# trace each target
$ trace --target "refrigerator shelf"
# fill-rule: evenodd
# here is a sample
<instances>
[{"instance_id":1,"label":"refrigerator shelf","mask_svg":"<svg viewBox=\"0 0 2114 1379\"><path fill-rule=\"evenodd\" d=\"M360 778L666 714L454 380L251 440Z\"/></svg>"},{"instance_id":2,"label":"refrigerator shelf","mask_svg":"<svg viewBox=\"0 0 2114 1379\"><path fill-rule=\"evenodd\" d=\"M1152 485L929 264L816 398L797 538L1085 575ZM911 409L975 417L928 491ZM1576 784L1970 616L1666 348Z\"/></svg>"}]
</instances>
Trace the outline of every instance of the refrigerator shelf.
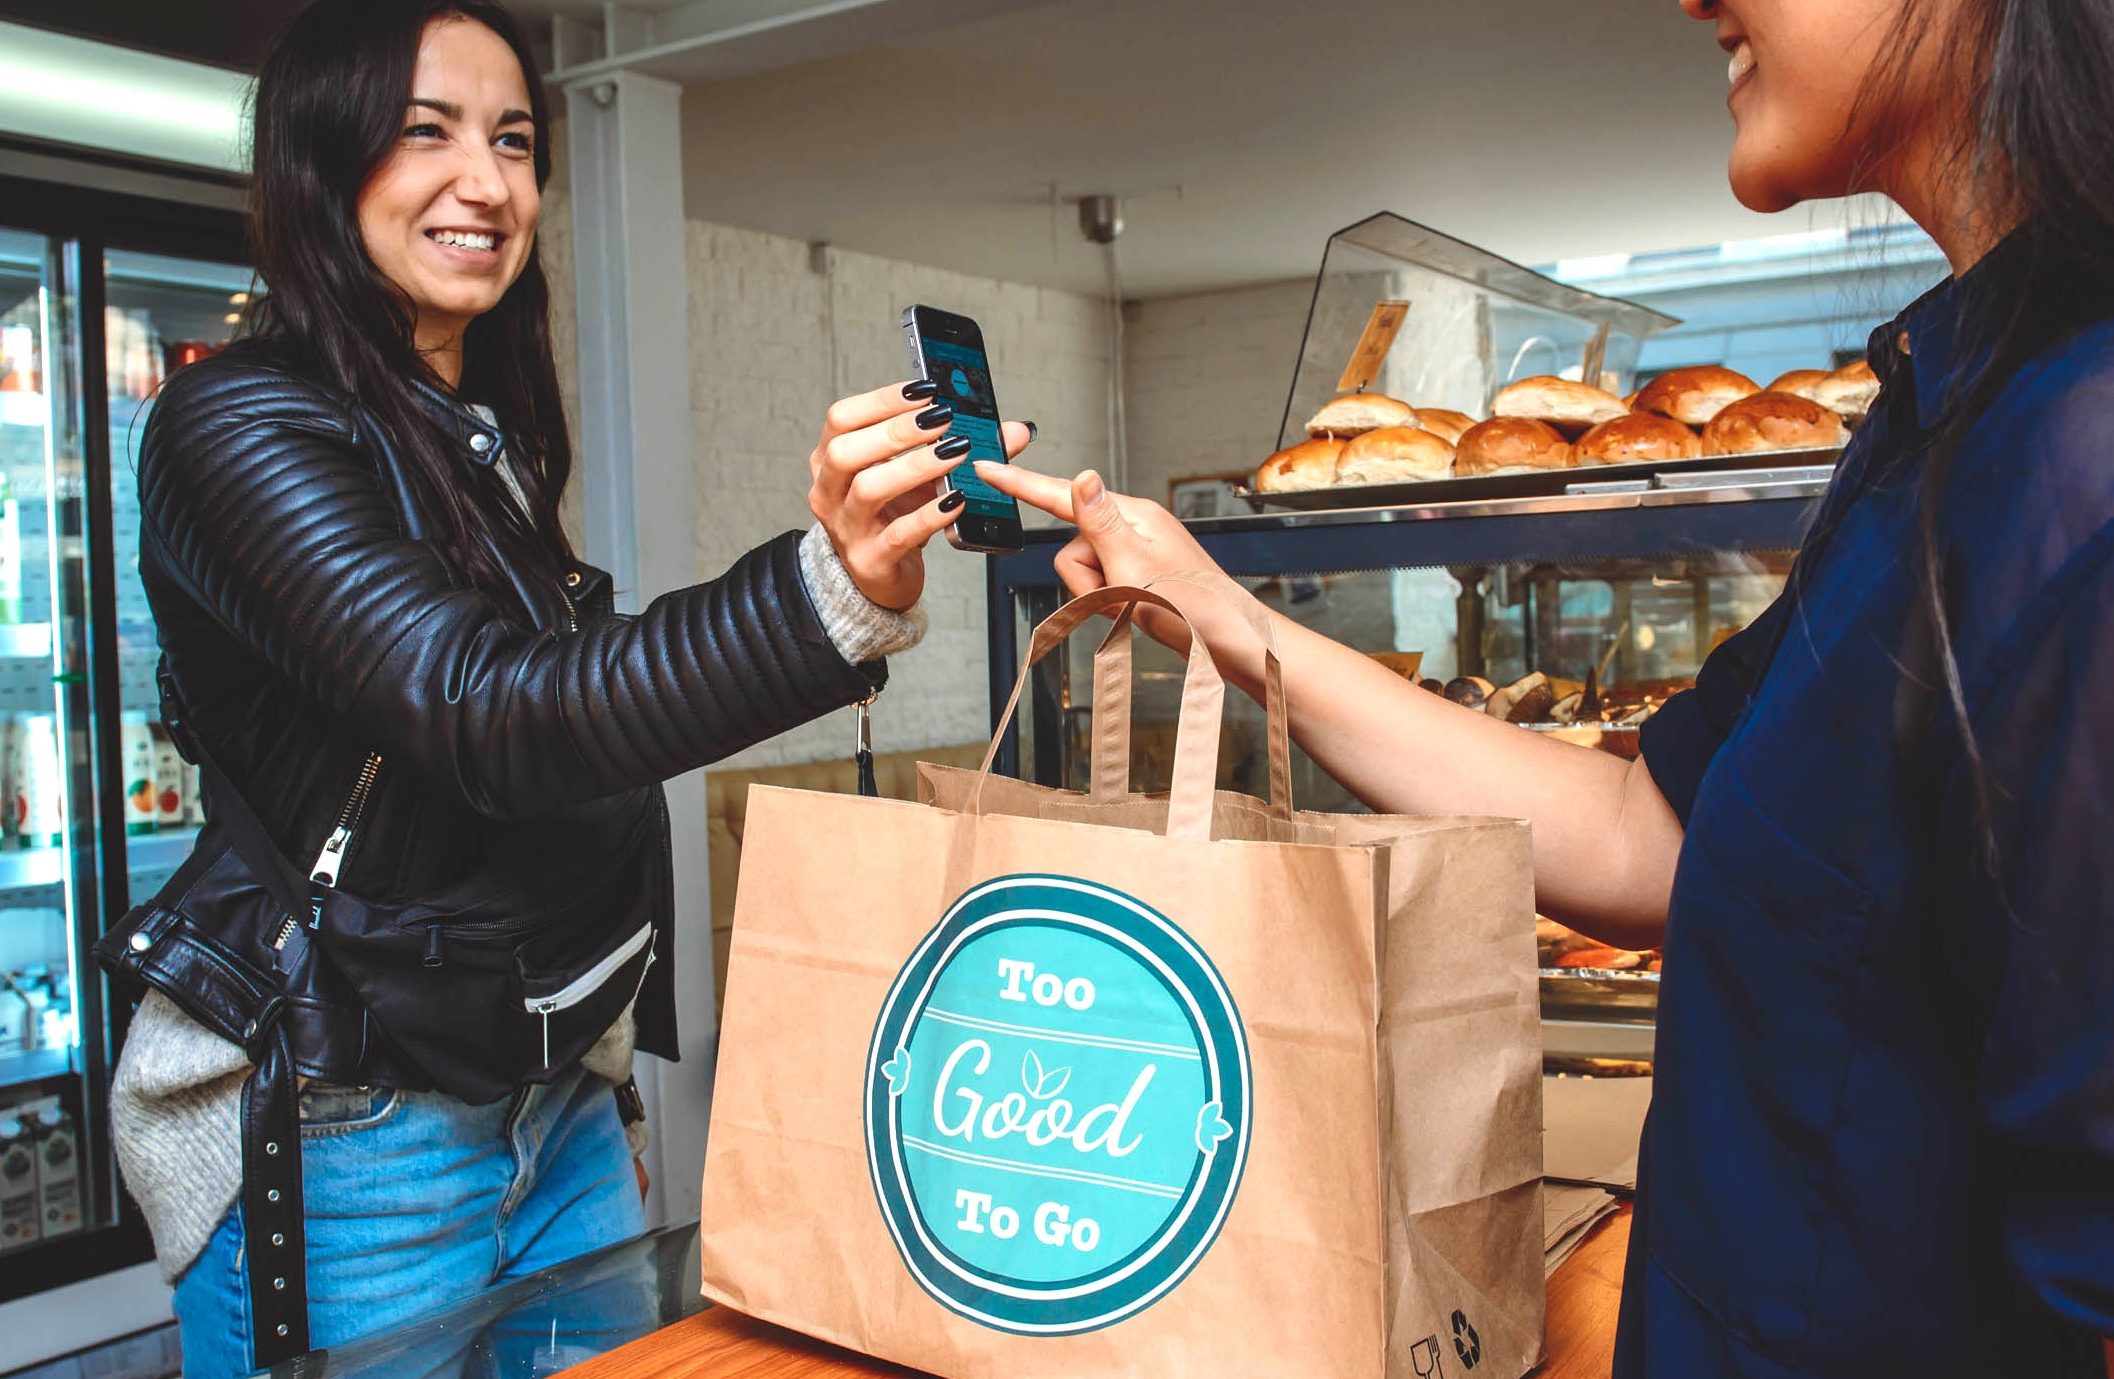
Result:
<instances>
[{"instance_id":1,"label":"refrigerator shelf","mask_svg":"<svg viewBox=\"0 0 2114 1379\"><path fill-rule=\"evenodd\" d=\"M0 1091L78 1072L71 1049L46 1049L20 1054L0 1056Z\"/></svg>"},{"instance_id":2,"label":"refrigerator shelf","mask_svg":"<svg viewBox=\"0 0 2114 1379\"><path fill-rule=\"evenodd\" d=\"M42 847L29 849L0 851L0 900L8 892L60 886L64 882L68 865L67 849L59 847ZM128 869L135 874L169 871L181 864L197 839L197 828L174 829L150 835L134 835L128 839Z\"/></svg>"}]
</instances>

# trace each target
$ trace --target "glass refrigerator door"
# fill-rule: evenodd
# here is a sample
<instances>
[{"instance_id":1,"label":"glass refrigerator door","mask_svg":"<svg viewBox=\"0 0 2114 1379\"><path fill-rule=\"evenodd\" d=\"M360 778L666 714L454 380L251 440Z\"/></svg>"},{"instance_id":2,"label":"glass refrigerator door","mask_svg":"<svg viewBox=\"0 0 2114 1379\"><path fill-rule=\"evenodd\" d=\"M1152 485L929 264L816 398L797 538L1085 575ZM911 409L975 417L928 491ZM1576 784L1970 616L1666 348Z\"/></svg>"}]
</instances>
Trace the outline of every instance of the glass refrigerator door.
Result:
<instances>
[{"instance_id":1,"label":"glass refrigerator door","mask_svg":"<svg viewBox=\"0 0 2114 1379\"><path fill-rule=\"evenodd\" d=\"M104 1175L82 1168L106 1160L83 1142L101 1132L100 984L81 967L98 902L93 890L94 788L91 761L92 718L85 693L86 626L82 601L81 464L67 299L57 288L62 263L59 245L40 236L0 229L0 802L0 1073L0 1255L110 1223L116 1206Z\"/></svg>"},{"instance_id":2,"label":"glass refrigerator door","mask_svg":"<svg viewBox=\"0 0 2114 1379\"><path fill-rule=\"evenodd\" d=\"M201 821L196 769L183 761L159 723L155 674L158 657L156 633L139 574L140 508L136 481L139 447L153 398L167 372L217 351L227 343L246 301L252 274L246 267L113 249L107 252L104 323L115 584L114 617L119 695L119 758L130 904L151 896L188 855Z\"/></svg>"}]
</instances>

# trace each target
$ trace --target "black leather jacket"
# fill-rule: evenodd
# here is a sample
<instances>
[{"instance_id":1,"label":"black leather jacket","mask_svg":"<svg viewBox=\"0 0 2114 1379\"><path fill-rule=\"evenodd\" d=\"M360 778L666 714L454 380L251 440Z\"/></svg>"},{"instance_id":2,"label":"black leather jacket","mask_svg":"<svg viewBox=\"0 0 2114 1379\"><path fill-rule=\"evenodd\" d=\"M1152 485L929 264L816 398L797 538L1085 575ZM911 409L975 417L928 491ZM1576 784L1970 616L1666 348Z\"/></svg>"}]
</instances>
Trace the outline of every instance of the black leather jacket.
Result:
<instances>
[{"instance_id":1,"label":"black leather jacket","mask_svg":"<svg viewBox=\"0 0 2114 1379\"><path fill-rule=\"evenodd\" d=\"M472 587L423 534L394 449L358 405L283 368L261 344L243 344L172 375L151 415L140 452L141 573L189 736L204 743L293 864L304 872L338 822L370 752L384 760L338 879L340 887L370 899L420 898L486 867L520 870L533 858L594 867L598 827L646 801L657 809L659 783L871 694L886 677L884 664L849 665L831 643L802 582L795 533L755 548L715 581L663 595L634 617L613 612L609 576L584 564L568 576L569 608L524 580L509 599ZM191 914L271 902L244 879L213 895L216 876L241 878L241 868L208 864L230 846L224 832L208 822L187 871ZM502 455L507 439L453 398L429 389L425 400L460 438L465 469ZM639 1003L640 1046L673 1057L672 962L662 962Z\"/></svg>"}]
</instances>

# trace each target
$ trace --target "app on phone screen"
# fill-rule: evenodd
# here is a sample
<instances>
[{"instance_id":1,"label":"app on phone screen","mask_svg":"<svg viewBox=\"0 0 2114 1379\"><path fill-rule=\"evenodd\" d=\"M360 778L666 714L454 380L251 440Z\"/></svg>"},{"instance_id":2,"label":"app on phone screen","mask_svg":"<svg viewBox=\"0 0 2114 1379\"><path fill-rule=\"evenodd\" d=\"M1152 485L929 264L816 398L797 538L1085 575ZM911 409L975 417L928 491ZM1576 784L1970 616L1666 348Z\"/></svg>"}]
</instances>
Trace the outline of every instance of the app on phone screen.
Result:
<instances>
[{"instance_id":1,"label":"app on phone screen","mask_svg":"<svg viewBox=\"0 0 2114 1379\"><path fill-rule=\"evenodd\" d=\"M1004 463L1006 459L988 366L982 351L957 343L925 337L921 341L928 376L939 386L936 401L951 405L956 413L947 435L967 437L971 448L951 474L948 482L965 498L965 510L982 516L1011 520L1017 511L1012 500L979 478L973 466L978 459Z\"/></svg>"}]
</instances>

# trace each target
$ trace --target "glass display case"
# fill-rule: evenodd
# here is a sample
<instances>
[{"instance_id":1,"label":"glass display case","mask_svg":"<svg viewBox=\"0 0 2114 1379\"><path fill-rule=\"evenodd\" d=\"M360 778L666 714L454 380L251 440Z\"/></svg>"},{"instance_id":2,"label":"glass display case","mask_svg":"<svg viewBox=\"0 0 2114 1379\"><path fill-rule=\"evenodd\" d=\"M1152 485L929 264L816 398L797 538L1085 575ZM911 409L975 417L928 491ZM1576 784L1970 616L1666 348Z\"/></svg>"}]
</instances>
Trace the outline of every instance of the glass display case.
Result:
<instances>
[{"instance_id":1,"label":"glass display case","mask_svg":"<svg viewBox=\"0 0 2114 1379\"><path fill-rule=\"evenodd\" d=\"M1559 724L1542 715L1517 730L1554 732L1587 747L1634 756L1641 722L1668 696L1689 684L1708 650L1753 619L1777 594L1831 467L1821 464L1608 484L1554 496L1326 512L1271 513L1190 523L1211 556L1273 609L1371 655L1435 693L1475 676L1501 690L1539 672L1555 695L1583 694L1589 684L1609 708ZM1616 953L1545 924L1541 942L1547 1050L1554 1066L1640 1069L1650 1062L1657 979L1653 955ZM1036 668L1020 718L1001 742L1000 769L1043 784L1085 788L1093 639L1082 636ZM1036 532L1022 552L989 564L991 693L994 711L1007 700L1029 630L1064 600L1052 563L1064 533ZM1139 634L1131 770L1138 789L1166 788L1180 689L1179 658ZM1228 788L1264 794L1264 726L1259 705L1232 694L1222 746L1221 783ZM1294 746L1294 799L1301 808L1355 812L1360 802Z\"/></svg>"},{"instance_id":2,"label":"glass display case","mask_svg":"<svg viewBox=\"0 0 2114 1379\"><path fill-rule=\"evenodd\" d=\"M1619 395L1632 388L1639 352L1646 338L1678 322L1673 318L1634 303L1570 287L1492 253L1385 211L1332 234L1317 278L1277 444L1285 447L1305 438L1305 421L1336 394L1378 302L1397 300L1408 307L1392 345L1369 378L1369 389L1423 408L1445 408L1484 418L1496 390L1525 376L1554 375L1586 379Z\"/></svg>"},{"instance_id":3,"label":"glass display case","mask_svg":"<svg viewBox=\"0 0 2114 1379\"><path fill-rule=\"evenodd\" d=\"M91 961L88 948L134 901L158 888L189 852L202 819L195 775L157 723L156 633L139 578L136 462L141 431L165 374L227 341L250 283L238 215L0 178L0 805L0 1302L147 1259L147 1233L119 1187L105 1112L109 1083L130 1010Z\"/></svg>"}]
</instances>

